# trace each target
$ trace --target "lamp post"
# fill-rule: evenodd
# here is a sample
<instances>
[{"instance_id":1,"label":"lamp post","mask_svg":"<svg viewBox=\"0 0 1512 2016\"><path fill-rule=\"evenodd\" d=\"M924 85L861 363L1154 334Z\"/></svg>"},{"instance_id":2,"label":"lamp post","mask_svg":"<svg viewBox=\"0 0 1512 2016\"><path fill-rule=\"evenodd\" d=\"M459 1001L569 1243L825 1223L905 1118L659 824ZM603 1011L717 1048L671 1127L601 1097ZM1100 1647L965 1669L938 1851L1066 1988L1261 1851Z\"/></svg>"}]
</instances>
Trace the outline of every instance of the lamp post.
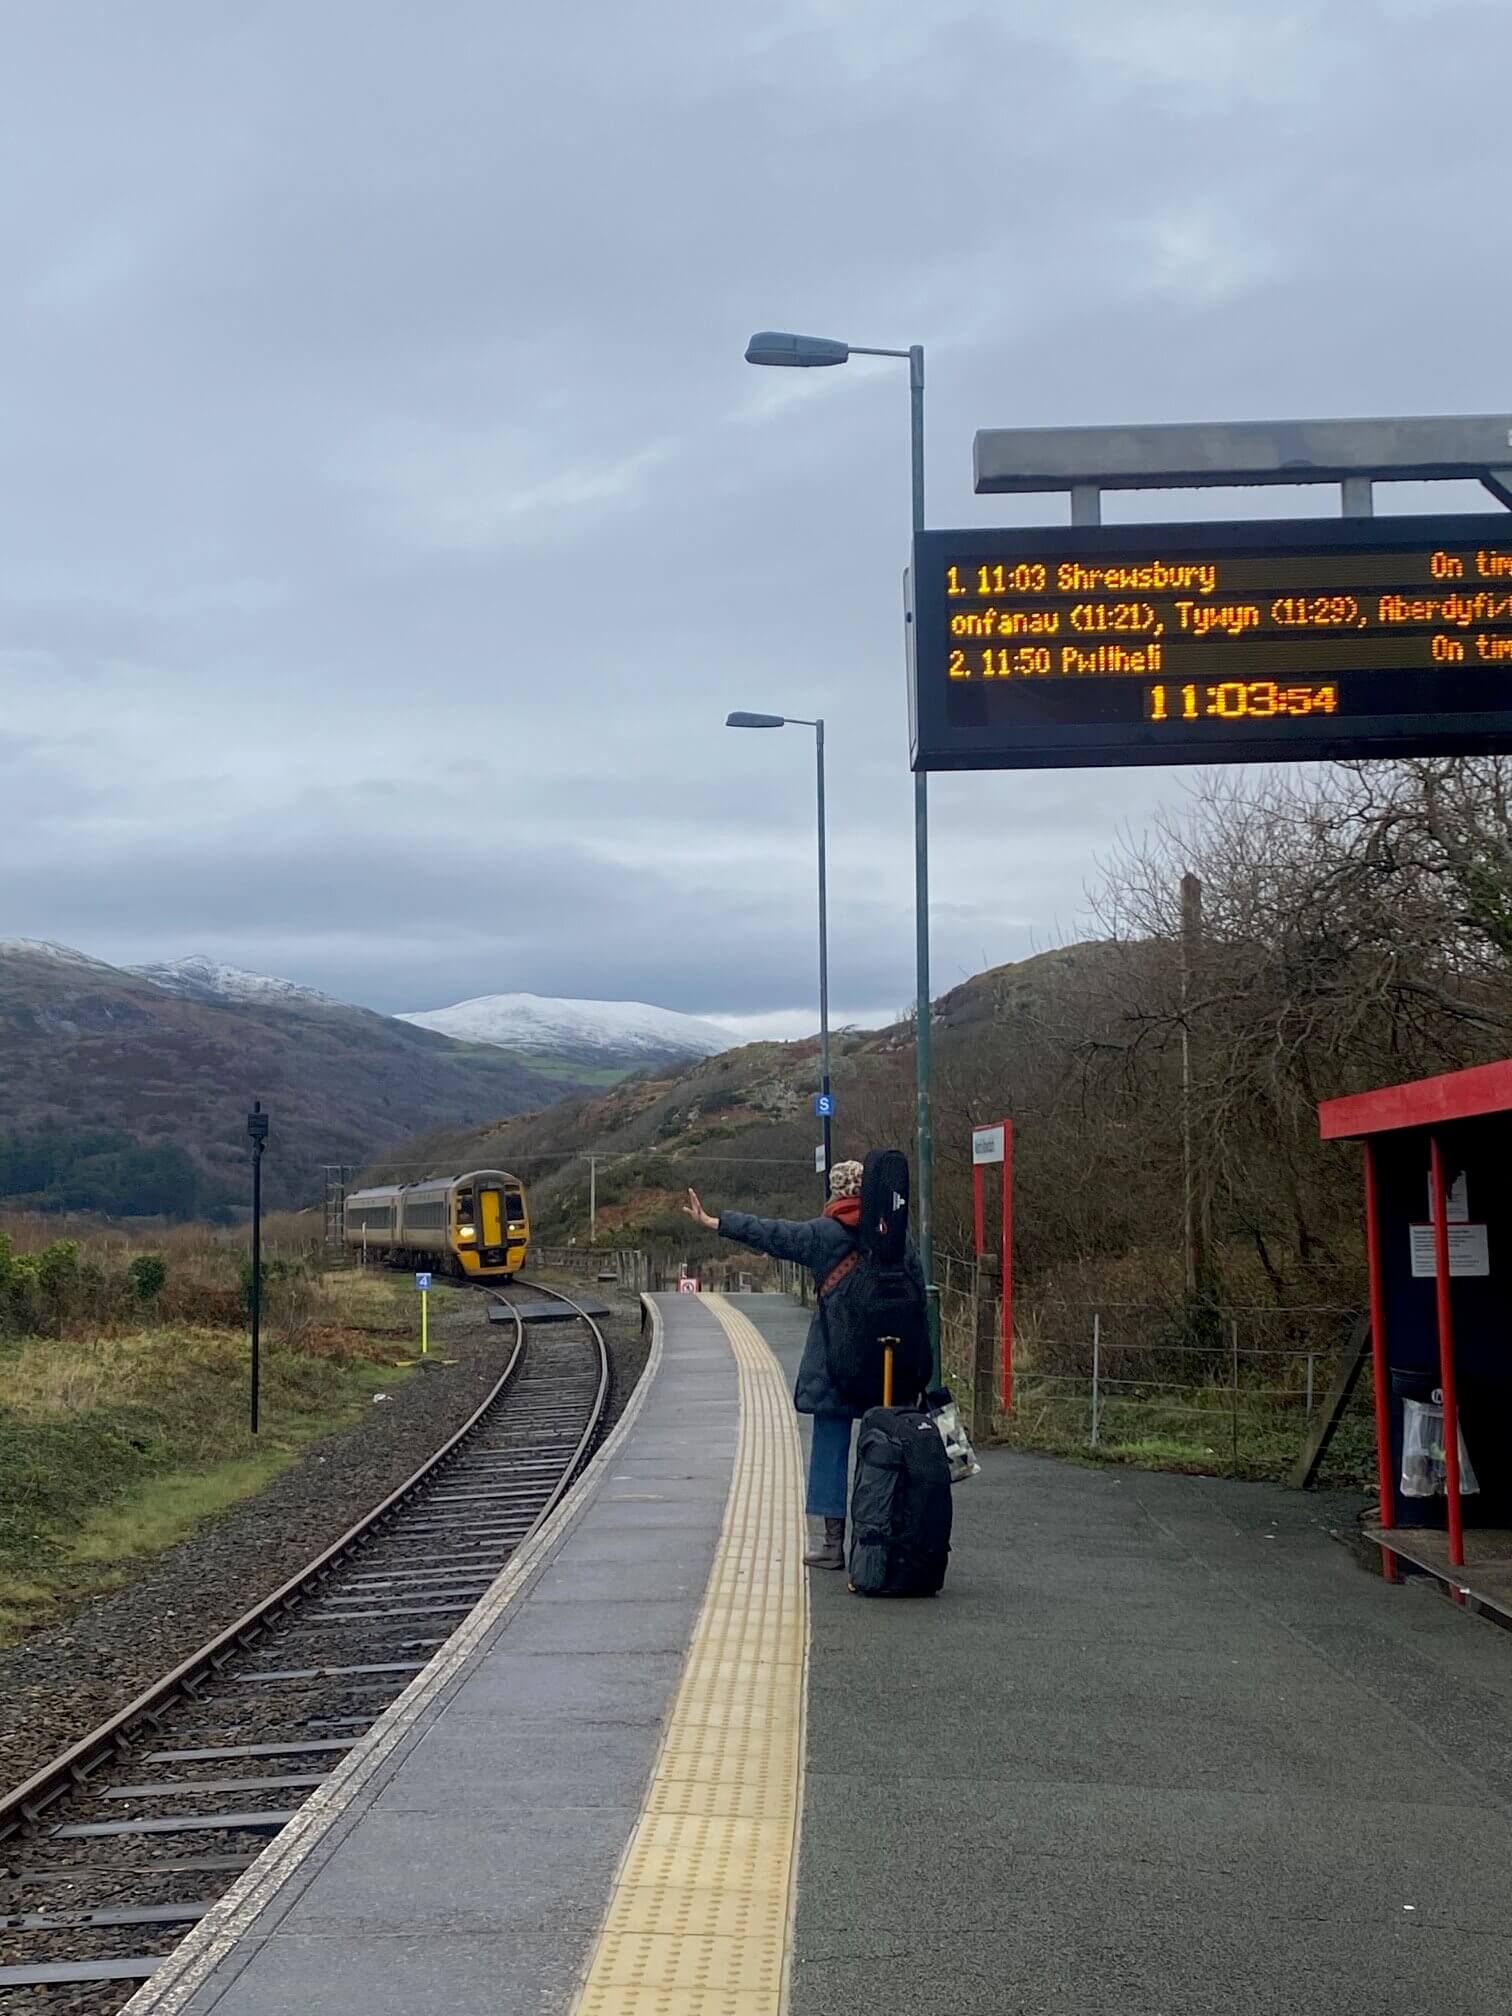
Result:
<instances>
[{"instance_id":1,"label":"lamp post","mask_svg":"<svg viewBox=\"0 0 1512 2016\"><path fill-rule=\"evenodd\" d=\"M252 1235L250 1304L251 1342L250 1401L250 1427L255 1436L259 1431L261 1257L261 1163L269 1128L269 1116L263 1112L260 1101L255 1101L253 1111L247 1116L247 1133L251 1147L253 1172Z\"/></svg>"},{"instance_id":2,"label":"lamp post","mask_svg":"<svg viewBox=\"0 0 1512 2016\"><path fill-rule=\"evenodd\" d=\"M933 1264L932 1131L930 1088L930 1021L927 776L922 771L914 775L916 944L916 1148L919 1250L925 1278L935 1384L940 1378L939 1293ZM812 368L842 365L855 355L899 358L908 361L911 402L911 518L915 535L924 529L924 485L923 424L924 352L918 344L905 350L862 347L835 340L764 330L752 336L744 354L750 364L788 368Z\"/></svg>"},{"instance_id":3,"label":"lamp post","mask_svg":"<svg viewBox=\"0 0 1512 2016\"><path fill-rule=\"evenodd\" d=\"M757 713L733 712L727 716L726 727L760 729L779 728L789 725L810 726L815 732L817 779L817 813L821 1091L826 1101L822 1112L824 1180L826 1198L832 1158L832 1123L829 1109L831 1089L827 951L827 888L825 786L825 739L823 719L811 720Z\"/></svg>"}]
</instances>

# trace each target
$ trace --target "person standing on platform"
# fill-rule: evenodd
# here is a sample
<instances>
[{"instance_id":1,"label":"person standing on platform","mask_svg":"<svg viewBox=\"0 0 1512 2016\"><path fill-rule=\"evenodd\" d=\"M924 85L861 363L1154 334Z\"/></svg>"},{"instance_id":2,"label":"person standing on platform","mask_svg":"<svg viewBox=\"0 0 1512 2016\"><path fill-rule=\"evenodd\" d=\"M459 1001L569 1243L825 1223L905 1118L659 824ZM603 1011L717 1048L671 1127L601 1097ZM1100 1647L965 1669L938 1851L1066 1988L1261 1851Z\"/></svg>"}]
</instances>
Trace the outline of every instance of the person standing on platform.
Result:
<instances>
[{"instance_id":1,"label":"person standing on platform","mask_svg":"<svg viewBox=\"0 0 1512 2016\"><path fill-rule=\"evenodd\" d=\"M751 1249L810 1268L815 1278L816 1302L794 1388L794 1407L813 1418L805 1511L824 1522L823 1544L805 1556L805 1566L838 1570L844 1566L848 1484L852 1427L858 1411L837 1389L829 1370L831 1332L848 1320L846 1290L858 1251L863 1165L857 1160L836 1162L829 1175L831 1198L820 1217L808 1220L767 1219L728 1209L717 1217L706 1212L696 1192L689 1190L684 1212L697 1223ZM911 1245L905 1262L923 1294L923 1273Z\"/></svg>"}]
</instances>

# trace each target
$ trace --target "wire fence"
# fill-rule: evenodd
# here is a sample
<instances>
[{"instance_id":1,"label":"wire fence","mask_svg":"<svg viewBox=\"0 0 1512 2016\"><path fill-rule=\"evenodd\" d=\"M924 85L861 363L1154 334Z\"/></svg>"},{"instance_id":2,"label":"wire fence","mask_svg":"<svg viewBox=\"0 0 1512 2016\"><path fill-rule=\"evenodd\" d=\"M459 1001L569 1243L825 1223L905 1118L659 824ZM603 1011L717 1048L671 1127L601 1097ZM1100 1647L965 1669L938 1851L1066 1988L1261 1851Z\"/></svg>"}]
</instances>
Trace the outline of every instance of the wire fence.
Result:
<instances>
[{"instance_id":1,"label":"wire fence","mask_svg":"<svg viewBox=\"0 0 1512 2016\"><path fill-rule=\"evenodd\" d=\"M1027 1446L1070 1448L1239 1475L1280 1476L1289 1472L1322 1407L1358 1312L1347 1305L1319 1304L1280 1308L1254 1305L1078 1304L1029 1300L1015 1315L1012 1416L993 1408L993 1430ZM965 1389L981 1320L968 1295L959 1291L942 1304L942 1346L948 1372ZM1369 1394L1359 1396L1337 1434L1336 1471L1368 1475Z\"/></svg>"},{"instance_id":2,"label":"wire fence","mask_svg":"<svg viewBox=\"0 0 1512 2016\"><path fill-rule=\"evenodd\" d=\"M997 1280L965 1261L947 1255L940 1272L942 1369L946 1382L966 1409L974 1436L1005 1439L1019 1446L1256 1478L1287 1477L1321 1414L1342 1355L1349 1350L1359 1307L1342 1301L1283 1305L1226 1303L1078 1301L1022 1294L1014 1300L1013 1410L1002 1410L1001 1313ZM1371 1398L1367 1372L1333 1436L1328 1473L1338 1482L1372 1478ZM781 1288L804 1306L813 1306L812 1276L785 1263L778 1270Z\"/></svg>"}]
</instances>

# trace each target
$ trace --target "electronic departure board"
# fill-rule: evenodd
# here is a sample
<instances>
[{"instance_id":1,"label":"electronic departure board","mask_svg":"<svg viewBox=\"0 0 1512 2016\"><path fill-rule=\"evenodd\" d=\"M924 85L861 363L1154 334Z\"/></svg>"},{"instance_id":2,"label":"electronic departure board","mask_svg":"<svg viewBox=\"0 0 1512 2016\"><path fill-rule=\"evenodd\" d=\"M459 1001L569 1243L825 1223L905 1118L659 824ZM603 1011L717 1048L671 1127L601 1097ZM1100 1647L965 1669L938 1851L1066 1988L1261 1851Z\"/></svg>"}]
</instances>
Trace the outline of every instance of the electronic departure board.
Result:
<instances>
[{"instance_id":1,"label":"electronic departure board","mask_svg":"<svg viewBox=\"0 0 1512 2016\"><path fill-rule=\"evenodd\" d=\"M914 769L1061 767L1332 758L1512 750L1512 514L931 532L917 535L910 586L909 667Z\"/></svg>"}]
</instances>

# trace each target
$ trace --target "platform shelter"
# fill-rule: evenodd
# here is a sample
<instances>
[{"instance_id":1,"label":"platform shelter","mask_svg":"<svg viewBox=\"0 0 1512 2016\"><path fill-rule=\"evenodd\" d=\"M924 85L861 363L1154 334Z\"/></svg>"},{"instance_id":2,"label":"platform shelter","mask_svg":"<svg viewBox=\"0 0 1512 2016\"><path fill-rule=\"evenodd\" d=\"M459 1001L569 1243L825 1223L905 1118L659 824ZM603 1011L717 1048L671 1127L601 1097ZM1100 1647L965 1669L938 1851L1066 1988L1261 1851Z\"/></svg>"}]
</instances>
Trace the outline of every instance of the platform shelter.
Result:
<instances>
[{"instance_id":1,"label":"platform shelter","mask_svg":"<svg viewBox=\"0 0 1512 2016\"><path fill-rule=\"evenodd\" d=\"M1388 1571L1399 1558L1442 1575L1456 1591L1512 1613L1512 1184L1512 1061L1504 1061L1324 1102L1318 1111L1324 1141L1358 1140L1364 1147L1364 1198L1380 1505L1376 1536L1387 1549ZM1415 1426L1430 1422L1442 1461L1442 1481L1425 1492L1420 1463L1404 1469L1404 1435L1412 1408Z\"/></svg>"}]
</instances>

